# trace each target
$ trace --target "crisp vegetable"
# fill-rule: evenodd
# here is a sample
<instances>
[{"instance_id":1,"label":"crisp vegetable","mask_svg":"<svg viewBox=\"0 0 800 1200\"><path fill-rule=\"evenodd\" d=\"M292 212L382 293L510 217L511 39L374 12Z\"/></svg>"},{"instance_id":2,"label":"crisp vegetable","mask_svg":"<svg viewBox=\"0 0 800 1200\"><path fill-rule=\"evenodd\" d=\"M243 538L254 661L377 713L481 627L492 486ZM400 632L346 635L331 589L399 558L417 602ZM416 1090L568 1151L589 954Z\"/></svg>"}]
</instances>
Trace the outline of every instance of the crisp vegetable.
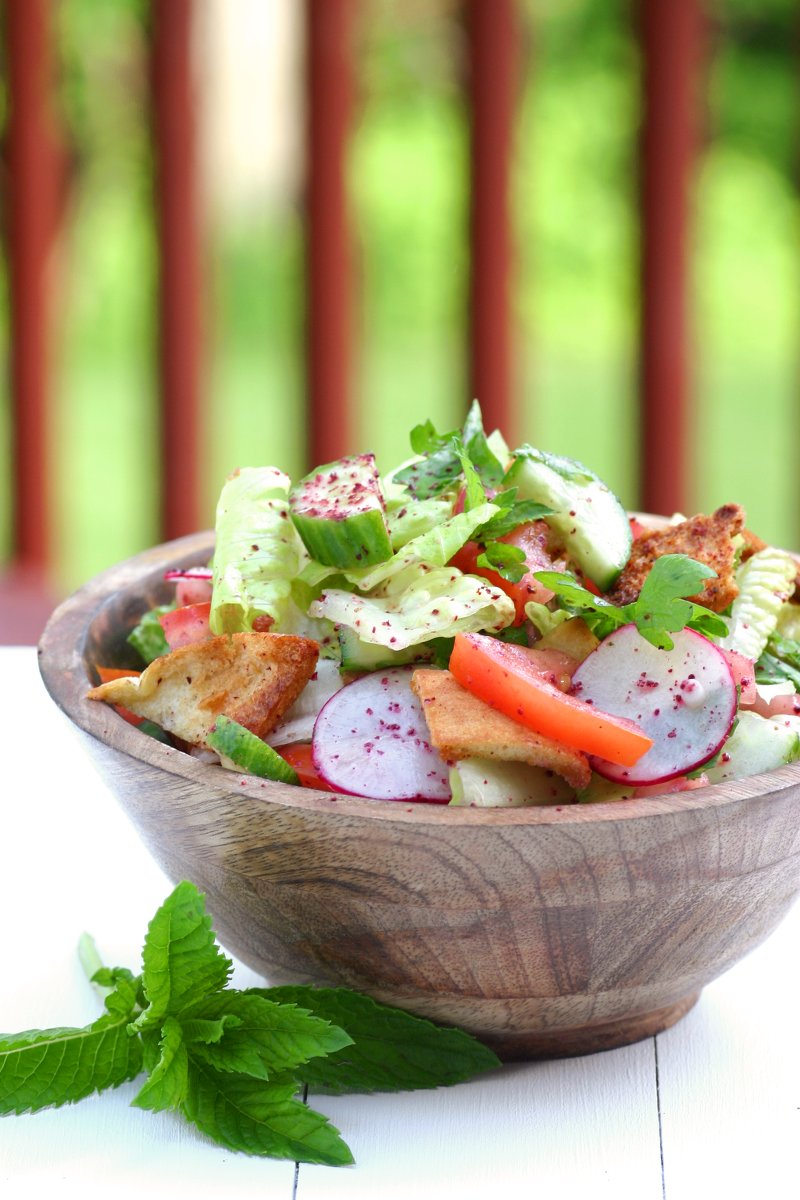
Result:
<instances>
[{"instance_id":1,"label":"crisp vegetable","mask_svg":"<svg viewBox=\"0 0 800 1200\"><path fill-rule=\"evenodd\" d=\"M626 766L632 766L651 748L652 740L629 721L595 711L591 706L561 691L543 675L531 667L530 661L520 649L477 634L457 635L450 661L450 670L461 686L515 720L554 740Z\"/></svg>"}]
</instances>

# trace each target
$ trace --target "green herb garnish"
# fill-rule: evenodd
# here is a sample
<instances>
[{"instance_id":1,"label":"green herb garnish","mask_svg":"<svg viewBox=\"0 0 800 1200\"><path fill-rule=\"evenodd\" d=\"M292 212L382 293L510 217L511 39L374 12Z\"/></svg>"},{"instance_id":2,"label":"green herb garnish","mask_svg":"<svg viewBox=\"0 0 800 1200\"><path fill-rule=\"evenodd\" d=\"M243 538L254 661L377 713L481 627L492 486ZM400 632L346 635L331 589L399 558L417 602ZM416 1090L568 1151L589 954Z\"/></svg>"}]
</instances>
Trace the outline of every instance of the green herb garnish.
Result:
<instances>
[{"instance_id":1,"label":"green herb garnish","mask_svg":"<svg viewBox=\"0 0 800 1200\"><path fill-rule=\"evenodd\" d=\"M722 617L684 597L699 593L706 579L715 577L715 572L708 566L681 554L669 554L657 558L647 576L637 600L624 606L617 606L605 599L592 594L568 574L546 571L536 573L535 578L556 593L562 607L580 615L600 639L624 624L634 623L643 637L658 648L672 649L674 643L668 634L689 627L709 637L724 637L730 632Z\"/></svg>"},{"instance_id":2,"label":"green herb garnish","mask_svg":"<svg viewBox=\"0 0 800 1200\"><path fill-rule=\"evenodd\" d=\"M88 1027L36 1030L0 1037L0 1113L25 1113L73 1102L146 1073L147 1078L131 1103L154 1111L177 1110L219 1145L249 1154L331 1165L351 1164L353 1155L332 1124L297 1097L303 1088L334 1093L427 1088L456 1083L501 1064L491 1051L460 1030L446 1029L343 988L319 989L303 986L237 990L228 987L232 964L217 945L203 897L192 883L181 882L151 920L144 944L142 972L135 978L128 969L102 967L92 940L84 936L80 950L85 969L104 998L106 1012Z\"/></svg>"}]
</instances>

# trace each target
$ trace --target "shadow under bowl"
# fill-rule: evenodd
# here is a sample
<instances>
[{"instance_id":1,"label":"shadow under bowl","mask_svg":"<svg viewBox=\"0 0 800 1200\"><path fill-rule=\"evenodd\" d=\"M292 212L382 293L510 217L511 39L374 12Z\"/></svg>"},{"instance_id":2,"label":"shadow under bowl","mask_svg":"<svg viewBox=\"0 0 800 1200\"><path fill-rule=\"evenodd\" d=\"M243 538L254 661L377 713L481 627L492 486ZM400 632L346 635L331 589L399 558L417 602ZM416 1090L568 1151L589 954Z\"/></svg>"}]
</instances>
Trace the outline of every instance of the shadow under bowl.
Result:
<instances>
[{"instance_id":1,"label":"shadow under bowl","mask_svg":"<svg viewBox=\"0 0 800 1200\"><path fill-rule=\"evenodd\" d=\"M345 985L437 1021L462 1027L489 1044L506 1060L577 1055L628 1044L669 1027L693 1005L701 989L770 935L800 891L800 765L684 793L618 803L514 809L478 809L367 800L273 783L206 765L139 732L107 706L84 698L99 665L136 666L125 638L143 611L172 597L163 571L208 562L214 538L207 532L156 547L98 575L55 610L39 646L41 675L52 697L85 736L85 746L159 865L172 880L191 879L205 894L220 940L230 952L271 981Z\"/></svg>"}]
</instances>

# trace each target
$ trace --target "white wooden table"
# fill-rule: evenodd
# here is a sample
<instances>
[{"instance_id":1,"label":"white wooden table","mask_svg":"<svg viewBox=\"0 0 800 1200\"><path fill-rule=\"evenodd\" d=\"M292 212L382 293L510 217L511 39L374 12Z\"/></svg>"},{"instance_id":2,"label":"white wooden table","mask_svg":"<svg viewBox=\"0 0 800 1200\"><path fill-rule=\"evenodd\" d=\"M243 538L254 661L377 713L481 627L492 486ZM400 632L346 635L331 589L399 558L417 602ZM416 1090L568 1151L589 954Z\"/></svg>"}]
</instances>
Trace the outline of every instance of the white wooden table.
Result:
<instances>
[{"instance_id":1,"label":"white wooden table","mask_svg":"<svg viewBox=\"0 0 800 1200\"><path fill-rule=\"evenodd\" d=\"M139 1085L131 1084L62 1109L0 1119L0 1197L17 1200L44 1195L185 1200L254 1196L295 1200L470 1200L474 1197L549 1200L714 1200L718 1197L798 1200L800 1185L796 1148L800 1135L800 909L795 909L770 941L706 990L695 1009L675 1028L637 1045L580 1059L518 1065L452 1089L370 1097L314 1098L314 1105L332 1118L355 1154L356 1166L338 1169L248 1158L217 1148L171 1114L154 1115L128 1106ZM146 923L172 888L90 765L76 736L43 690L32 648L0 649L0 726L3 749L0 840L0 1030L89 1023L98 1013L98 1003L79 966L74 947L83 929L93 933L105 962L137 969ZM242 987L257 982L253 973L237 963L233 984Z\"/></svg>"}]
</instances>

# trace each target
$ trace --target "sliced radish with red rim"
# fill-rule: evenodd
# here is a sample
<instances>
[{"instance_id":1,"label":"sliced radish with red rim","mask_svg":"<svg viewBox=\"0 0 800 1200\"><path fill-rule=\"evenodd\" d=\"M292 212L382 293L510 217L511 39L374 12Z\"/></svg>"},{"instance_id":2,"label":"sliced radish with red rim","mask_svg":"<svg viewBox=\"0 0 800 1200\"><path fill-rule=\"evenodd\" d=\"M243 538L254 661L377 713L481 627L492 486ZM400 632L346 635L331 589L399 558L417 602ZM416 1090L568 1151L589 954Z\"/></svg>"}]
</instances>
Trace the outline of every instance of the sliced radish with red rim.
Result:
<instances>
[{"instance_id":1,"label":"sliced radish with red rim","mask_svg":"<svg viewBox=\"0 0 800 1200\"><path fill-rule=\"evenodd\" d=\"M417 800L445 803L450 799L448 767L431 745L420 702L409 686L413 667L373 672L345 686L329 699L318 715L314 727L312 745L314 766L328 784L349 794L383 800Z\"/></svg>"},{"instance_id":2,"label":"sliced radish with red rim","mask_svg":"<svg viewBox=\"0 0 800 1200\"><path fill-rule=\"evenodd\" d=\"M590 761L595 772L615 782L647 785L672 779L705 764L716 754L730 732L737 708L736 686L730 666L721 650L703 636L687 628L671 635L675 644L672 650L659 649L647 641L632 624L611 633L579 666L573 676L573 694L606 713L630 719L653 739L654 744L633 767L624 767L596 757Z\"/></svg>"}]
</instances>

